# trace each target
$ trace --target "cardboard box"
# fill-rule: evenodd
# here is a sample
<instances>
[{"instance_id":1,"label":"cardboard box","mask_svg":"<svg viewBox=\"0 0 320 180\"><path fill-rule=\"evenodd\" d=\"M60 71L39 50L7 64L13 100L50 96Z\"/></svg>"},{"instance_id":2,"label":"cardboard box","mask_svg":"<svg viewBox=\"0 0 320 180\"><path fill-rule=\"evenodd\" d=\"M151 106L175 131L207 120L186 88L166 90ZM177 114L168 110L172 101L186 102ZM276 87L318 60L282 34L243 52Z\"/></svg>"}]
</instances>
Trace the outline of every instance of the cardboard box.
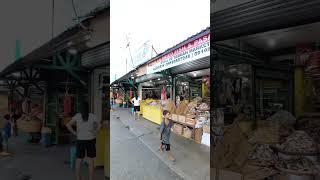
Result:
<instances>
[{"instance_id":1,"label":"cardboard box","mask_svg":"<svg viewBox=\"0 0 320 180\"><path fill-rule=\"evenodd\" d=\"M173 129L176 134L182 135L183 131L183 126L178 124L174 124Z\"/></svg>"},{"instance_id":2,"label":"cardboard box","mask_svg":"<svg viewBox=\"0 0 320 180\"><path fill-rule=\"evenodd\" d=\"M195 119L190 118L186 118L186 122L185 123L189 125L194 126L196 122Z\"/></svg>"},{"instance_id":3,"label":"cardboard box","mask_svg":"<svg viewBox=\"0 0 320 180\"><path fill-rule=\"evenodd\" d=\"M205 133L209 133L210 135L210 126L208 125L204 125L203 128L203 132Z\"/></svg>"},{"instance_id":4,"label":"cardboard box","mask_svg":"<svg viewBox=\"0 0 320 180\"><path fill-rule=\"evenodd\" d=\"M186 126L183 130L183 136L186 138L191 138L192 136L192 130L191 130L187 127Z\"/></svg>"},{"instance_id":5,"label":"cardboard box","mask_svg":"<svg viewBox=\"0 0 320 180\"><path fill-rule=\"evenodd\" d=\"M203 130L200 128L196 128L195 131L194 140L199 143L201 143L202 136Z\"/></svg>"},{"instance_id":6,"label":"cardboard box","mask_svg":"<svg viewBox=\"0 0 320 180\"><path fill-rule=\"evenodd\" d=\"M186 117L181 115L178 115L178 121L184 123L186 122Z\"/></svg>"},{"instance_id":7,"label":"cardboard box","mask_svg":"<svg viewBox=\"0 0 320 180\"><path fill-rule=\"evenodd\" d=\"M173 121L178 121L178 115L174 114L173 115L172 113L171 118Z\"/></svg>"}]
</instances>

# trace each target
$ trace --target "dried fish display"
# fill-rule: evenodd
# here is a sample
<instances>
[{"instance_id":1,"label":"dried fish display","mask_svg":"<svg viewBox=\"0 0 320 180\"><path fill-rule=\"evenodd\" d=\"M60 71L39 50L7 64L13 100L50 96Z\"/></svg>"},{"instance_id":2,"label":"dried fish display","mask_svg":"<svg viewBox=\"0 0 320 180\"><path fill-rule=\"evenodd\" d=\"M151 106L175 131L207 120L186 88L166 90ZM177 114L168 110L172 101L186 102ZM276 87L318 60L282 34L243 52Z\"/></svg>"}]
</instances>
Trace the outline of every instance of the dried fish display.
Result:
<instances>
[{"instance_id":1,"label":"dried fish display","mask_svg":"<svg viewBox=\"0 0 320 180\"><path fill-rule=\"evenodd\" d=\"M269 145L263 144L257 144L253 147L253 151L249 154L249 160L253 160L254 161L258 164L263 165L274 164L277 160L277 158L275 154L272 149L271 149Z\"/></svg>"},{"instance_id":2,"label":"dried fish display","mask_svg":"<svg viewBox=\"0 0 320 180\"><path fill-rule=\"evenodd\" d=\"M313 162L307 158L303 157L295 159L291 159L281 160L276 166L278 169L286 171L286 170L289 171L295 172L297 174L302 174L306 173L311 174L315 172L317 168Z\"/></svg>"},{"instance_id":3,"label":"dried fish display","mask_svg":"<svg viewBox=\"0 0 320 180\"><path fill-rule=\"evenodd\" d=\"M317 145L311 137L304 131L294 131L286 140L285 142L278 146L279 149L286 152L297 153L316 153L318 152L318 148Z\"/></svg>"}]
</instances>

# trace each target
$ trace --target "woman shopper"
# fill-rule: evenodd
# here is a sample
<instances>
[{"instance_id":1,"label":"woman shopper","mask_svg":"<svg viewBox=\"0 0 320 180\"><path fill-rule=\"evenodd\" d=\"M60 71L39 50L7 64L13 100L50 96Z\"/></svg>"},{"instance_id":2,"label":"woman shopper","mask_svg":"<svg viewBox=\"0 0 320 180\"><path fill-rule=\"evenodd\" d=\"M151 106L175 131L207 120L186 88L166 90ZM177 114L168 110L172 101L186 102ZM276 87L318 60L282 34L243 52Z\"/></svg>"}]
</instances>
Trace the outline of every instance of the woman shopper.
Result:
<instances>
[{"instance_id":1,"label":"woman shopper","mask_svg":"<svg viewBox=\"0 0 320 180\"><path fill-rule=\"evenodd\" d=\"M131 102L134 106L134 116L135 120L137 115L138 119L139 119L140 105L140 100L141 102L140 98L136 92L136 96L131 100Z\"/></svg>"},{"instance_id":2,"label":"woman shopper","mask_svg":"<svg viewBox=\"0 0 320 180\"><path fill-rule=\"evenodd\" d=\"M169 160L175 162L175 158L173 156L170 146L170 139L171 129L173 125L173 123L171 119L169 119L170 117L170 113L168 110L164 110L163 113L163 120L160 127L160 141L161 139L160 151L163 152L163 147L167 151L168 157Z\"/></svg>"},{"instance_id":3,"label":"woman shopper","mask_svg":"<svg viewBox=\"0 0 320 180\"><path fill-rule=\"evenodd\" d=\"M101 126L101 125L93 113L89 113L89 107L87 103L85 103L84 106L83 110L81 113L77 113L67 125L66 125L69 131L73 134L77 136L76 149L76 154L77 158L76 163L76 174L77 180L81 180L81 166L83 159L84 161L85 155L88 159L89 169L89 180L94 180L94 170L95 166L94 164L94 160L96 156L96 136ZM76 131L75 131L72 126L76 124Z\"/></svg>"}]
</instances>

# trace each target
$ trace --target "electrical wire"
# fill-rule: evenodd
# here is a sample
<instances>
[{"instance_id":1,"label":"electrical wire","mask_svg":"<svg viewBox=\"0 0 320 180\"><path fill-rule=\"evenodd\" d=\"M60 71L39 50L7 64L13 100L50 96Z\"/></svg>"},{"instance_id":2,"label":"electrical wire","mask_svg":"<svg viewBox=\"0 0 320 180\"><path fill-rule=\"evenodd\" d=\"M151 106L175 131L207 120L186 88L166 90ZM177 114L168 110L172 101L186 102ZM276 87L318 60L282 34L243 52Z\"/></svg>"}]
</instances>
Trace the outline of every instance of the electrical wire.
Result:
<instances>
[{"instance_id":1,"label":"electrical wire","mask_svg":"<svg viewBox=\"0 0 320 180\"><path fill-rule=\"evenodd\" d=\"M80 21L80 19L78 15L77 10L76 11L74 0L71 0L72 4L73 10L75 14L78 25L84 29L84 30L88 30L88 28L83 25Z\"/></svg>"}]
</instances>

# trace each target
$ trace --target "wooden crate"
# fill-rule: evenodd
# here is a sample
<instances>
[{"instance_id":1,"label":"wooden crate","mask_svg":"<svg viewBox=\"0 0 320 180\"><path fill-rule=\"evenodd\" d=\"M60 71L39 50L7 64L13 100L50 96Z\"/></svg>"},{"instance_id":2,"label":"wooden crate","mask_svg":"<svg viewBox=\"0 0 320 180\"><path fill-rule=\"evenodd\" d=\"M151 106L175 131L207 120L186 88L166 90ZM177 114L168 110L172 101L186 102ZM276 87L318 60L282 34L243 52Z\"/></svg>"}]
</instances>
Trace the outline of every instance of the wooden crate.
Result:
<instances>
[{"instance_id":1,"label":"wooden crate","mask_svg":"<svg viewBox=\"0 0 320 180\"><path fill-rule=\"evenodd\" d=\"M195 130L194 139L196 142L201 143L202 135L203 132L201 128L196 128Z\"/></svg>"}]
</instances>

